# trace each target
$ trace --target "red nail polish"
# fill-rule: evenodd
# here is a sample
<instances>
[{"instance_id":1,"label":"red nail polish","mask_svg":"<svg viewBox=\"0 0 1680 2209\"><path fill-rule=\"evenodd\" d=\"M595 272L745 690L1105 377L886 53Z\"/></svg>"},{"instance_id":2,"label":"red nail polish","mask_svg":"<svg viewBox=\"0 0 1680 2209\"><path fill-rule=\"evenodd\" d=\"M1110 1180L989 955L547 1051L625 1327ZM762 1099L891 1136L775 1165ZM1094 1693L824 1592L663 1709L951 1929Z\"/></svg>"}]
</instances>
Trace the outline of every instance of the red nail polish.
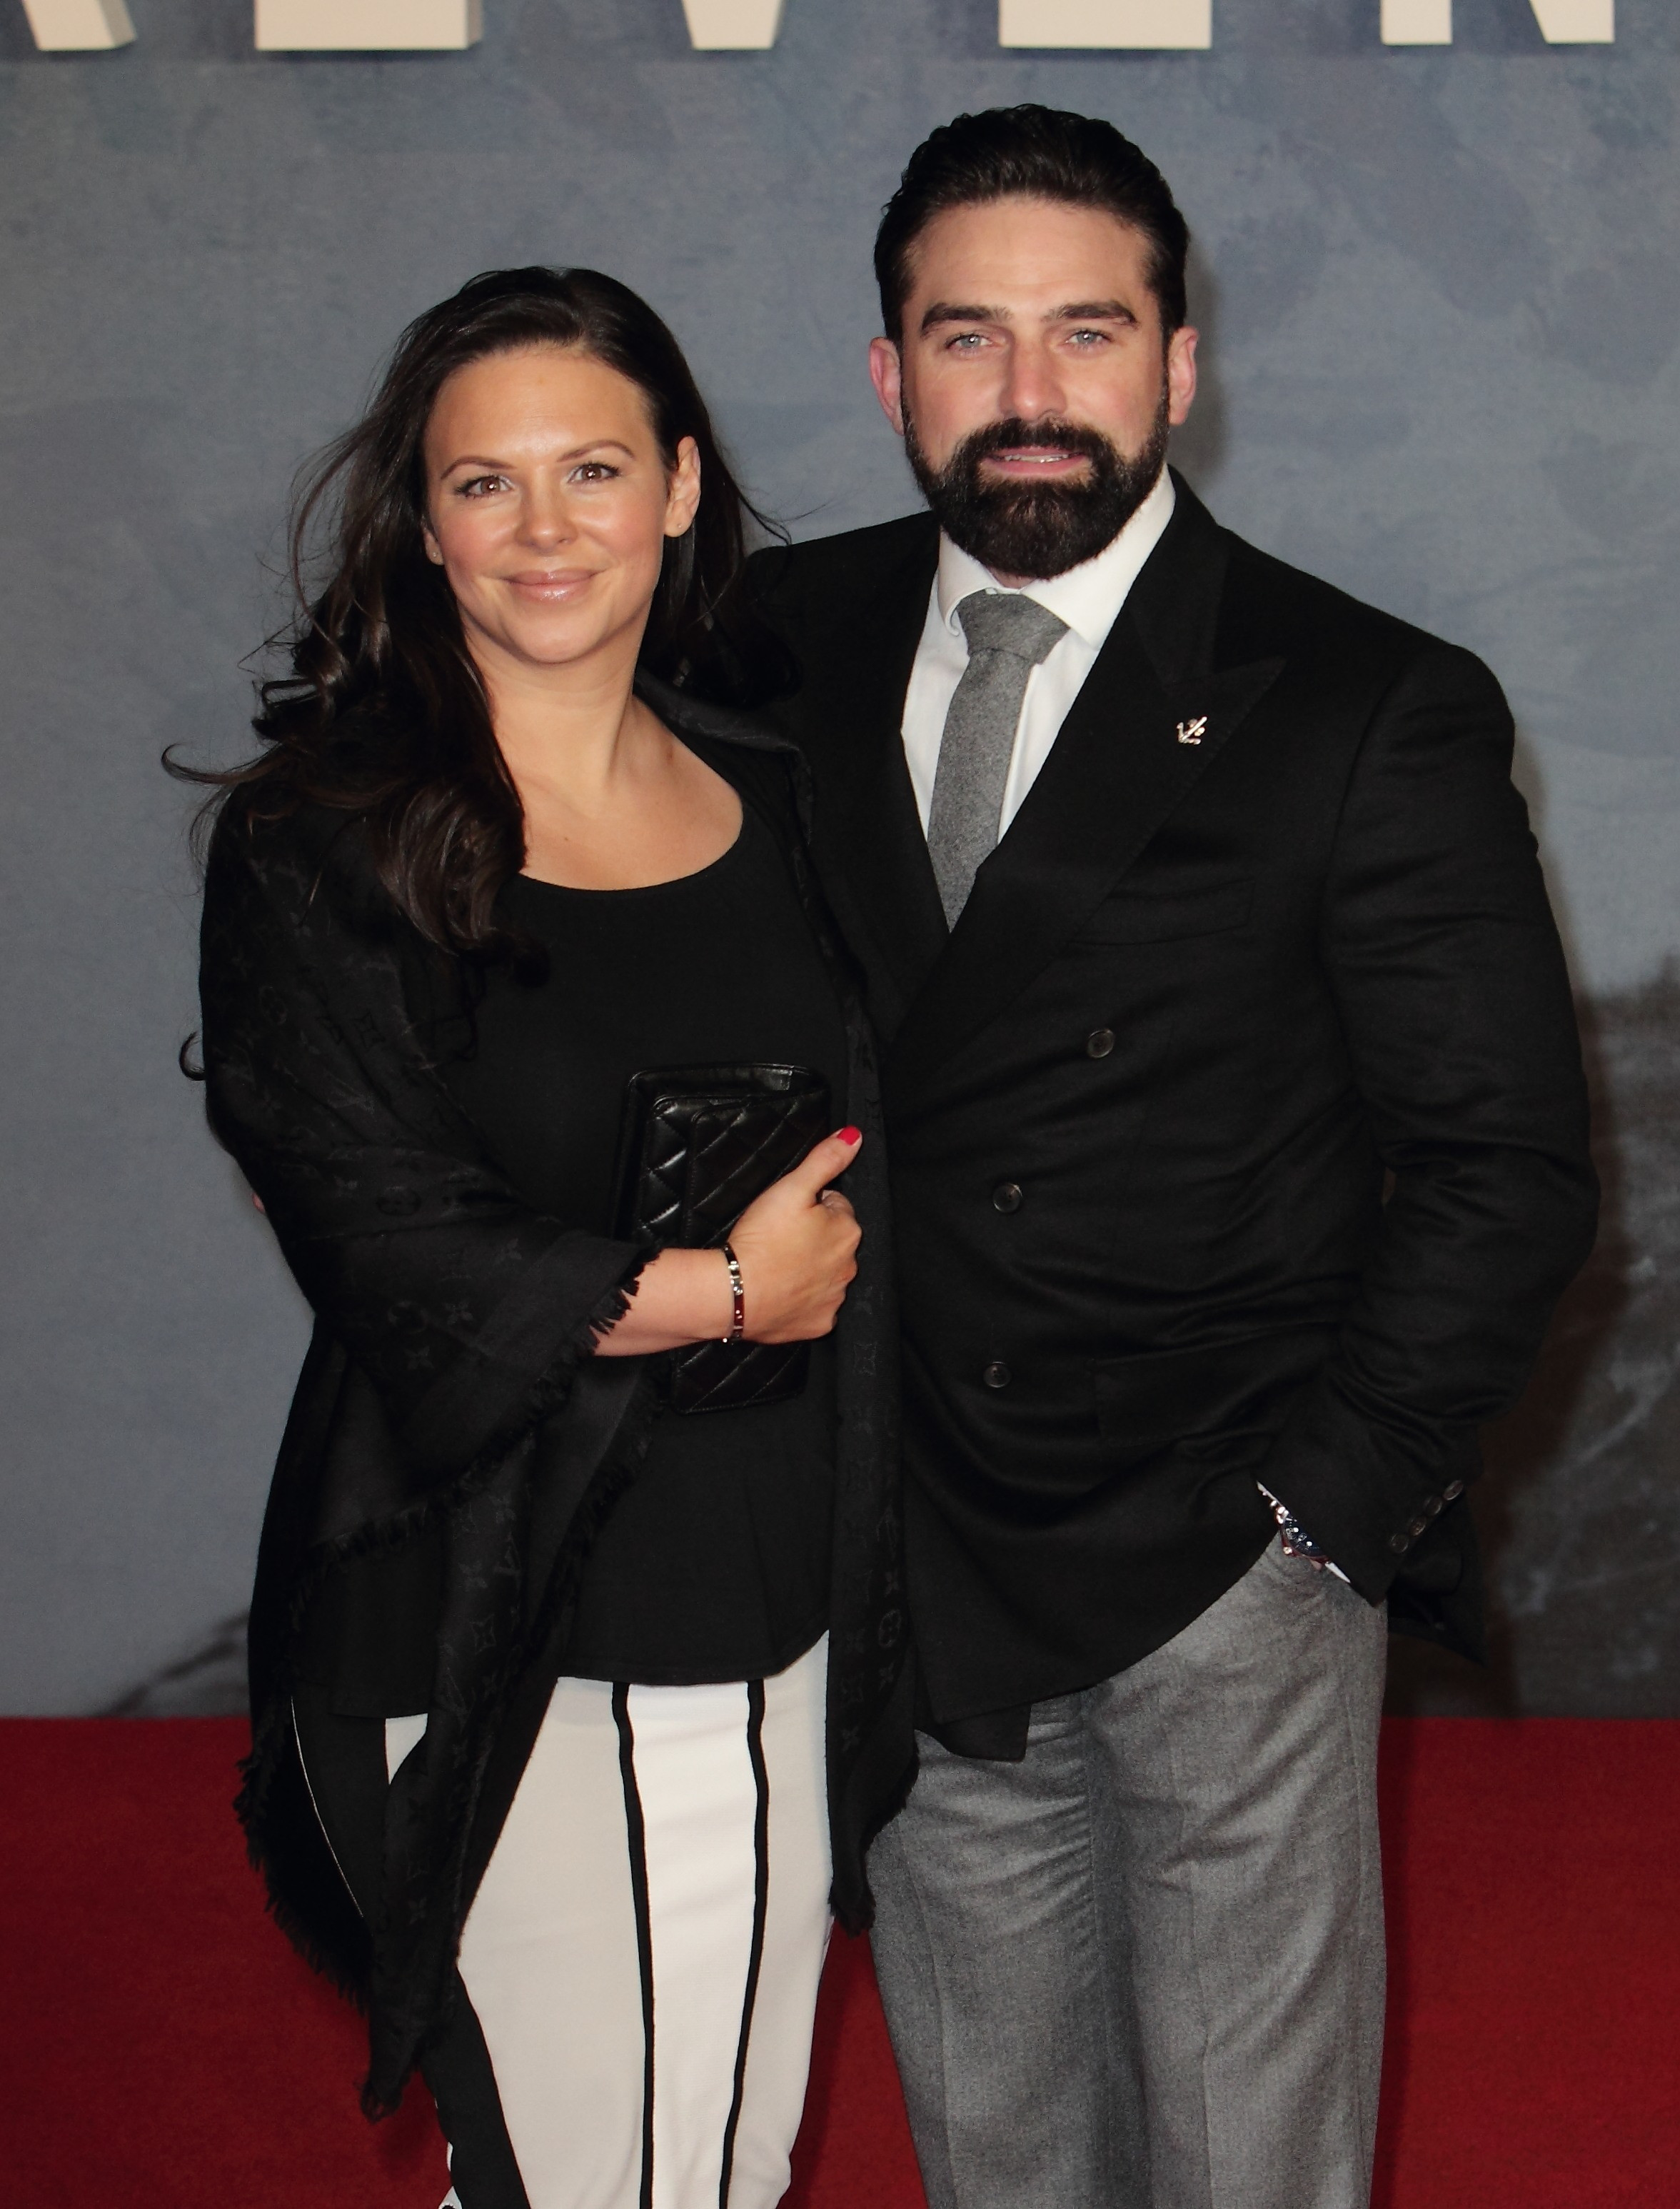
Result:
<instances>
[{"instance_id":1,"label":"red nail polish","mask_svg":"<svg viewBox=\"0 0 1680 2209\"><path fill-rule=\"evenodd\" d=\"M849 1145L854 1146L861 1141L861 1129L853 1126L849 1126L838 1131L839 1139Z\"/></svg>"}]
</instances>

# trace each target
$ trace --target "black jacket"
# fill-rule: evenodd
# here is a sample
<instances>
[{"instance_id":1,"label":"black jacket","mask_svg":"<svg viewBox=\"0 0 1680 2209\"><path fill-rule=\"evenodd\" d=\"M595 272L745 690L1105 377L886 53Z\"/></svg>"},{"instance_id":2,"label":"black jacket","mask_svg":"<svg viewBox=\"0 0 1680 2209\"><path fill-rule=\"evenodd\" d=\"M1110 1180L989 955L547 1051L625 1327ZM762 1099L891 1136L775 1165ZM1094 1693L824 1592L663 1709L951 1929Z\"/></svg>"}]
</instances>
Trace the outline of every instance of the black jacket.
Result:
<instances>
[{"instance_id":1,"label":"black jacket","mask_svg":"<svg viewBox=\"0 0 1680 2209\"><path fill-rule=\"evenodd\" d=\"M925 515L759 557L760 595L802 664L802 687L778 714L814 770L816 864L868 971L870 1009L883 1041L906 1350L907 1556L913 1622L933 1713L943 1722L1018 1705L1102 1678L1161 1645L1234 1583L1270 1534L1261 1478L1375 1603L1391 1591L1395 1620L1473 1649L1479 1633L1473 1534L1459 1496L1478 1466L1476 1427L1509 1407L1525 1382L1553 1303L1591 1246L1597 1198L1571 996L1522 802L1509 781L1513 726L1497 685L1478 660L1265 557L1220 527L1180 481L1177 505L1027 800L947 935L902 752L902 706L936 567L937 532Z\"/></svg>"},{"instance_id":2,"label":"black jacket","mask_svg":"<svg viewBox=\"0 0 1680 2209\"><path fill-rule=\"evenodd\" d=\"M591 1358L593 1334L618 1312L645 1251L539 1216L521 1202L434 1072L417 1038L409 991L418 937L384 897L347 816L317 808L265 822L247 789L225 806L209 855L202 936L203 1038L210 1123L249 1179L317 1317L265 1515L250 1628L253 1750L240 1809L279 1917L302 1947L370 2006L369 2105L389 2105L455 1999L458 1936L563 1663L566 1627L591 1538L639 1466L651 1408L650 1360ZM839 1405L829 1672L828 1767L836 1913L855 1930L869 1917L863 1852L909 1785L913 1752L899 1550L896 1357L884 1153L874 1060L853 975L802 853L803 772L780 739L648 683L656 709L737 785L784 842L848 1018L851 1118L868 1136L846 1183L865 1229L859 1272L838 1323ZM423 1749L403 1762L387 1794L384 1894L375 1923L363 1924L332 1863L299 1765L291 1708L304 1621L347 1564L375 1550L421 1552L439 1580L435 1658L419 1692L429 1716Z\"/></svg>"}]
</instances>

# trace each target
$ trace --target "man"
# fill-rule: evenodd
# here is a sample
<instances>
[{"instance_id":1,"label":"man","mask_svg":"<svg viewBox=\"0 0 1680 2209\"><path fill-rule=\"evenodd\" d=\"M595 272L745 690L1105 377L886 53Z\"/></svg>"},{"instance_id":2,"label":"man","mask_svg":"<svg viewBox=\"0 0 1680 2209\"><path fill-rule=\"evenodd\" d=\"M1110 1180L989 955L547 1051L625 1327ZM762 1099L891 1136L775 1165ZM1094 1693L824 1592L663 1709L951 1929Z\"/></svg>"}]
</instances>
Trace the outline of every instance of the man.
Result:
<instances>
[{"instance_id":1,"label":"man","mask_svg":"<svg viewBox=\"0 0 1680 2209\"><path fill-rule=\"evenodd\" d=\"M1571 998L1522 804L1509 782L1512 724L1495 681L1474 659L1263 556L1220 528L1163 460L1195 396L1197 336L1185 321L1185 226L1155 169L1108 124L1032 107L958 118L913 155L876 248L885 323L871 371L931 513L762 557L758 574L804 678L782 714L813 766L817 860L863 958L881 1041L901 1244L907 1398L906 1577L921 1669L918 1786L873 1852L878 1970L933 2209L1349 2209L1368 2200L1384 1990L1374 1778L1385 1615L1464 1644L1476 1635L1474 1552L1462 1492L1478 1466L1476 1430L1519 1393L1555 1299L1590 1247L1596 1201Z\"/></svg>"}]
</instances>

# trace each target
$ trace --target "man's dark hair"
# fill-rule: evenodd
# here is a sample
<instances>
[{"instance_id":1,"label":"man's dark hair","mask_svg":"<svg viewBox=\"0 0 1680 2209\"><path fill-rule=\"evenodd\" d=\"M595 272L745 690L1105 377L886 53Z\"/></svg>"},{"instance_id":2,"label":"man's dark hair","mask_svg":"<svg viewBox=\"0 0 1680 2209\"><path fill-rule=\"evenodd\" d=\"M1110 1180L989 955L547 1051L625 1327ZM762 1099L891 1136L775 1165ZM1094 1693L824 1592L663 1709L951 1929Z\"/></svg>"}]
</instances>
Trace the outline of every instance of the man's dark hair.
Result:
<instances>
[{"instance_id":1,"label":"man's dark hair","mask_svg":"<svg viewBox=\"0 0 1680 2209\"><path fill-rule=\"evenodd\" d=\"M1163 177L1140 149L1106 121L1031 104L961 116L934 130L911 155L897 190L885 208L875 245L874 262L885 331L896 344L902 339L903 308L911 286L910 258L917 240L936 216L950 208L1015 196L1029 196L1102 209L1142 232L1149 247L1148 280L1160 307L1164 334L1170 334L1186 321L1185 269L1191 234Z\"/></svg>"}]
</instances>

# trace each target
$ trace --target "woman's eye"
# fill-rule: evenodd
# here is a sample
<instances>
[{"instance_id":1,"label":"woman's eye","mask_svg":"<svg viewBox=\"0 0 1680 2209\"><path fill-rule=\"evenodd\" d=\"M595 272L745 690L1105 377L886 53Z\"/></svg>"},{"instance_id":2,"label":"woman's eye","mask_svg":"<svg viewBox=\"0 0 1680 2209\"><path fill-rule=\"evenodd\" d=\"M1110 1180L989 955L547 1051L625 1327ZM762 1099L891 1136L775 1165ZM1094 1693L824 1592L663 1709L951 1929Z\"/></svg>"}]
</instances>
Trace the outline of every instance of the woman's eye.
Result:
<instances>
[{"instance_id":1,"label":"woman's eye","mask_svg":"<svg viewBox=\"0 0 1680 2209\"><path fill-rule=\"evenodd\" d=\"M616 477L620 471L609 464L598 461L582 463L573 471L573 480L586 482L599 482L609 480Z\"/></svg>"},{"instance_id":2,"label":"woman's eye","mask_svg":"<svg viewBox=\"0 0 1680 2209\"><path fill-rule=\"evenodd\" d=\"M499 476L489 475L471 479L458 485L458 495L470 498L483 497L495 491L507 487L507 479Z\"/></svg>"}]
</instances>

